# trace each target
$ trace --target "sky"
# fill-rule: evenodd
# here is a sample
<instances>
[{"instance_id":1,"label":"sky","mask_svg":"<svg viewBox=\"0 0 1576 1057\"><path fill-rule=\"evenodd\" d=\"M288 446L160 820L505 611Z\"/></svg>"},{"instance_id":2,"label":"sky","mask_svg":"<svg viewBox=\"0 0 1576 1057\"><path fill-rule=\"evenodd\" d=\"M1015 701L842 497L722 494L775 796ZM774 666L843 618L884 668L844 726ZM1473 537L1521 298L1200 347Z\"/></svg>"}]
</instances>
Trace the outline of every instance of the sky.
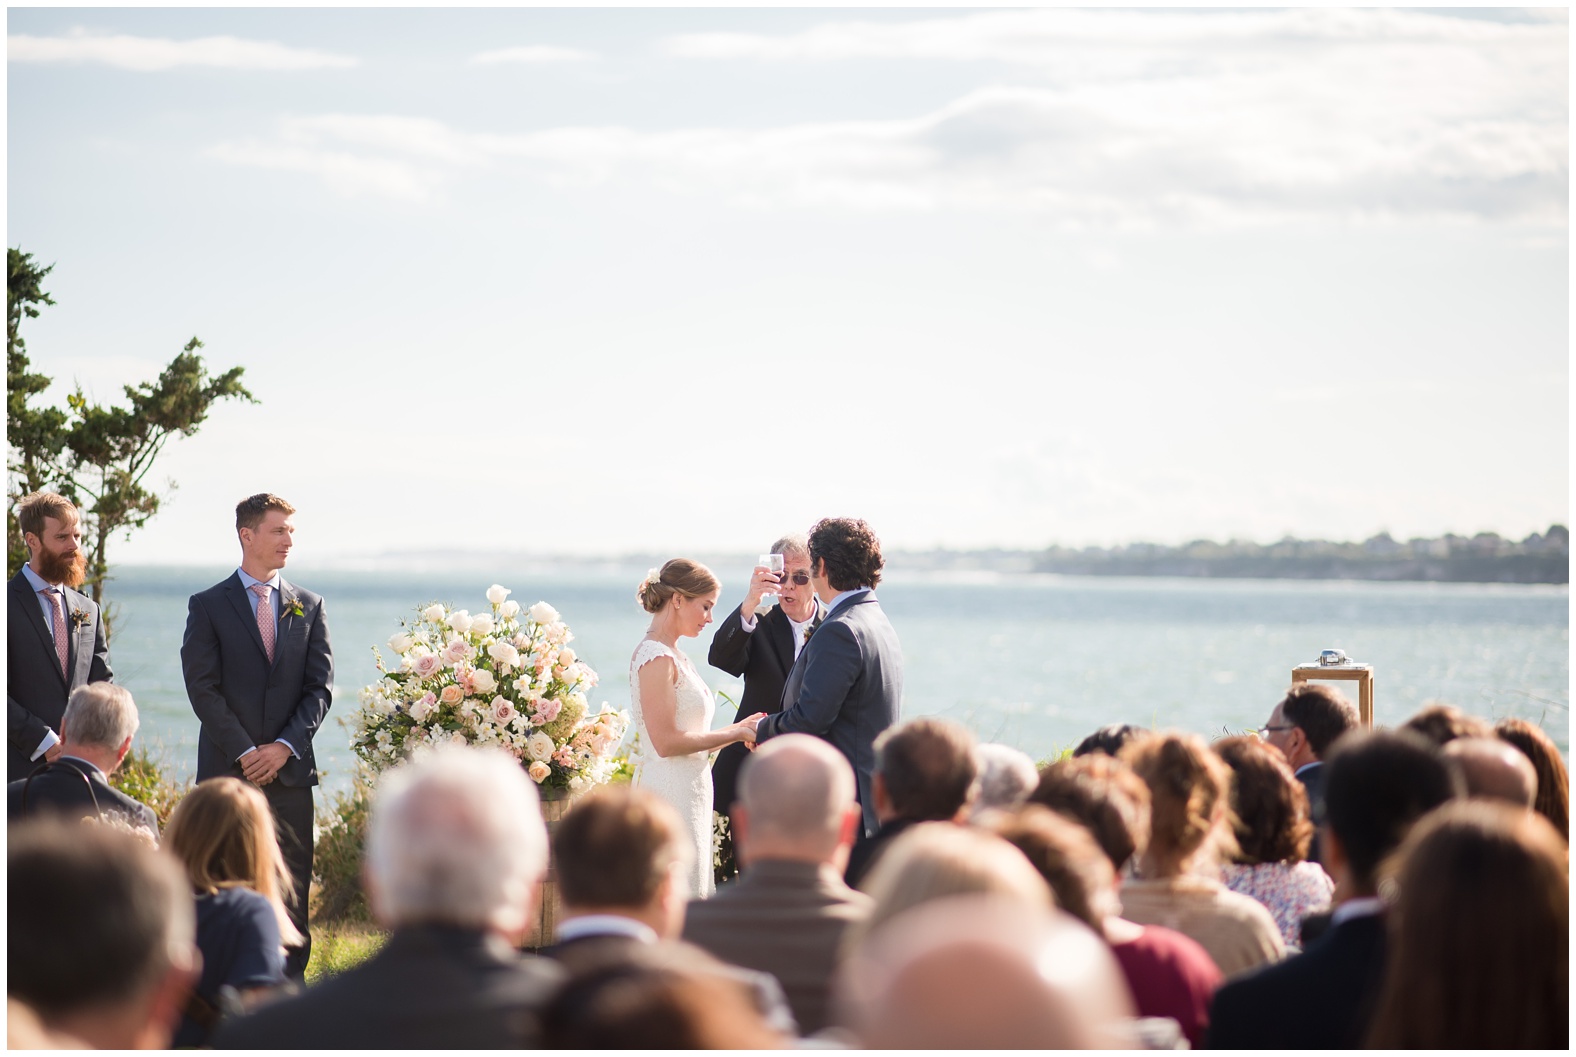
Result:
<instances>
[{"instance_id":1,"label":"sky","mask_svg":"<svg viewBox=\"0 0 1576 1057\"><path fill-rule=\"evenodd\" d=\"M149 527L112 545L112 562L189 563L232 559L234 502L270 490L297 505L298 551L321 559L412 552L576 554L750 552L825 515L865 517L889 548L1026 548L1241 538L1526 534L1569 519L1568 23L1565 11L796 9L10 9L7 18L7 241L56 266L45 284L57 302L22 332L57 404L75 384L102 401L155 374L196 334L212 371L241 365L258 405L220 404L196 436L171 444L153 474L179 486Z\"/></svg>"}]
</instances>

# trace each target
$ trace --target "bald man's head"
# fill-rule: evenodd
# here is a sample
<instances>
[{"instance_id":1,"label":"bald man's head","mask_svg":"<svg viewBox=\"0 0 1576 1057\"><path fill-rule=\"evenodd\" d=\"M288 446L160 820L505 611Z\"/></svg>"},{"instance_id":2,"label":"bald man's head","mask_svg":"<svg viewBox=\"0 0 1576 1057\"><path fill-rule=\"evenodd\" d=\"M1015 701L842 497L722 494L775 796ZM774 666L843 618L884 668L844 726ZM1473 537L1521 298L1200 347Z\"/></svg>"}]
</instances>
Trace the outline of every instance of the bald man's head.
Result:
<instances>
[{"instance_id":1,"label":"bald man's head","mask_svg":"<svg viewBox=\"0 0 1576 1057\"><path fill-rule=\"evenodd\" d=\"M1445 755L1456 759L1466 780L1469 797L1502 800L1523 807L1532 808L1537 792L1537 771L1523 753L1508 743L1495 738L1463 737L1447 742L1443 749Z\"/></svg>"},{"instance_id":2,"label":"bald man's head","mask_svg":"<svg viewBox=\"0 0 1576 1057\"><path fill-rule=\"evenodd\" d=\"M853 770L842 754L820 739L800 734L787 734L763 743L746 761L740 775L734 823L736 841L743 862L773 859L831 862L854 836L849 819L858 817Z\"/></svg>"}]
</instances>

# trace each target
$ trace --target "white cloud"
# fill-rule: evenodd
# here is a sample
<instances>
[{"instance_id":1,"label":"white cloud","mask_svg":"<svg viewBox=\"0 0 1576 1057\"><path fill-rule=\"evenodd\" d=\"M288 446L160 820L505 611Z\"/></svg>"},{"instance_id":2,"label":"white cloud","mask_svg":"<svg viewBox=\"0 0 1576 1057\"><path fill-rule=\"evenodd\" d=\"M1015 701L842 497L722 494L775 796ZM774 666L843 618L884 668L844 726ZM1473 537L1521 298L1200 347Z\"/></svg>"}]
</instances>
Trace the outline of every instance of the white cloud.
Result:
<instances>
[{"instance_id":1,"label":"white cloud","mask_svg":"<svg viewBox=\"0 0 1576 1057\"><path fill-rule=\"evenodd\" d=\"M284 71L327 68L345 68L357 65L356 58L309 49L296 48L274 42L246 40L228 35L182 40L124 35L94 34L79 28L57 37L14 35L8 38L8 60L13 63L101 63L123 69L145 72L162 71L182 67L205 67L244 70Z\"/></svg>"},{"instance_id":2,"label":"white cloud","mask_svg":"<svg viewBox=\"0 0 1576 1057\"><path fill-rule=\"evenodd\" d=\"M474 64L523 63L556 63L585 61L596 57L591 53L577 49L543 45L530 45L490 50L472 56L470 62Z\"/></svg>"}]
</instances>

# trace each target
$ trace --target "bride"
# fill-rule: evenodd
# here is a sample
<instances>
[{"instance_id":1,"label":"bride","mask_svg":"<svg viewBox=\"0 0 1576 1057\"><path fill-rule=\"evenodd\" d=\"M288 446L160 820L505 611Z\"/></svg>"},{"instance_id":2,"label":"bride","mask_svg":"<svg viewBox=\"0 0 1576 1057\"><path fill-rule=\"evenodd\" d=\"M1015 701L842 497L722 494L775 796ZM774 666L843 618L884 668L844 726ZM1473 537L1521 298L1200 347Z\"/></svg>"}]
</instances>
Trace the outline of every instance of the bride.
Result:
<instances>
[{"instance_id":1,"label":"bride","mask_svg":"<svg viewBox=\"0 0 1576 1057\"><path fill-rule=\"evenodd\" d=\"M680 637L695 637L712 621L712 611L719 597L720 584L707 567L684 558L674 558L650 573L637 589L637 600L653 617L648 633L633 653L630 676L633 712L642 751L633 784L655 793L670 804L684 822L693 852L688 883L690 898L705 898L714 891L713 850L713 791L708 753L733 742L753 743L755 724L765 713L756 714L714 731L710 729L715 707L712 693L676 644Z\"/></svg>"}]
</instances>

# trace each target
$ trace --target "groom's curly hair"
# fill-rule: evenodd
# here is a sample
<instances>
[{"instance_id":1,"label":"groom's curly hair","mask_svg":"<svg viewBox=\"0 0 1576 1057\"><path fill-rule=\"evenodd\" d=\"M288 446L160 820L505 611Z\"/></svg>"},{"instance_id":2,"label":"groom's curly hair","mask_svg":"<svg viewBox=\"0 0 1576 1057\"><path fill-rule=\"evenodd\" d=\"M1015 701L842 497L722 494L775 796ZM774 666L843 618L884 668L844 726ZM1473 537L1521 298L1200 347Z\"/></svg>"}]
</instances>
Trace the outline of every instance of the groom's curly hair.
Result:
<instances>
[{"instance_id":1,"label":"groom's curly hair","mask_svg":"<svg viewBox=\"0 0 1576 1057\"><path fill-rule=\"evenodd\" d=\"M812 565L824 560L828 579L833 588L840 591L866 586L874 587L879 584L884 563L878 538L863 519L829 518L819 521L811 530L809 536L809 552Z\"/></svg>"}]
</instances>

